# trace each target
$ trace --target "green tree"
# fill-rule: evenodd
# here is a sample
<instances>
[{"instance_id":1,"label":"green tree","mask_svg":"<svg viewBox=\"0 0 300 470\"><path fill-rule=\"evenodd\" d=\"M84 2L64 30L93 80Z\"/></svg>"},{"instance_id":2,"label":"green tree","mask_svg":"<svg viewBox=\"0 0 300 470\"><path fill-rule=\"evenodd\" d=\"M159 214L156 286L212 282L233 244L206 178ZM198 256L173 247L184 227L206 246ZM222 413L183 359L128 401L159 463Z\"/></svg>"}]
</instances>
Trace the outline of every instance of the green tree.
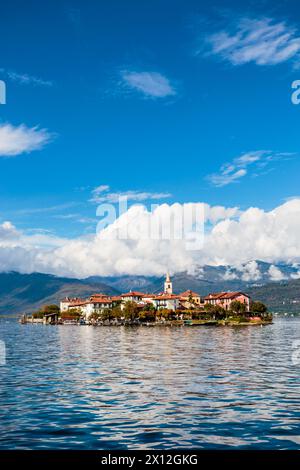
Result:
<instances>
[{"instance_id":1,"label":"green tree","mask_svg":"<svg viewBox=\"0 0 300 470\"><path fill-rule=\"evenodd\" d=\"M65 312L62 312L61 315L62 318L67 317L74 317L74 319L79 319L81 315L81 313L80 309L72 308Z\"/></svg>"},{"instance_id":2,"label":"green tree","mask_svg":"<svg viewBox=\"0 0 300 470\"><path fill-rule=\"evenodd\" d=\"M144 306L142 310L139 311L139 319L142 321L152 322L156 320L156 310L155 306L151 303L149 303Z\"/></svg>"},{"instance_id":3,"label":"green tree","mask_svg":"<svg viewBox=\"0 0 300 470\"><path fill-rule=\"evenodd\" d=\"M112 309L111 313L113 318L116 319L120 319L122 316L122 311L119 303L118 305L117 305Z\"/></svg>"},{"instance_id":4,"label":"green tree","mask_svg":"<svg viewBox=\"0 0 300 470\"><path fill-rule=\"evenodd\" d=\"M54 304L49 304L51 305L46 305L42 307L42 311L44 314L59 313L60 311L60 309L58 305Z\"/></svg>"},{"instance_id":5,"label":"green tree","mask_svg":"<svg viewBox=\"0 0 300 470\"><path fill-rule=\"evenodd\" d=\"M204 309L205 311L211 318L216 319L222 319L226 317L226 312L223 307L222 307L219 305L213 305L208 303L204 305Z\"/></svg>"},{"instance_id":6,"label":"green tree","mask_svg":"<svg viewBox=\"0 0 300 470\"><path fill-rule=\"evenodd\" d=\"M226 312L224 308L218 305L215 305L212 311L212 312L214 319L218 320L222 320L222 319L226 318Z\"/></svg>"},{"instance_id":7,"label":"green tree","mask_svg":"<svg viewBox=\"0 0 300 470\"><path fill-rule=\"evenodd\" d=\"M127 321L128 320L133 321L137 319L139 315L139 311L138 307L136 303L131 301L127 301L125 304L123 311L123 315Z\"/></svg>"},{"instance_id":8,"label":"green tree","mask_svg":"<svg viewBox=\"0 0 300 470\"><path fill-rule=\"evenodd\" d=\"M211 303L207 303L204 305L204 309L206 312L210 312L214 309L214 305L210 304Z\"/></svg>"},{"instance_id":9,"label":"green tree","mask_svg":"<svg viewBox=\"0 0 300 470\"><path fill-rule=\"evenodd\" d=\"M142 321L150 322L154 322L156 319L156 314L155 310L144 310L144 309L139 312L139 319Z\"/></svg>"},{"instance_id":10,"label":"green tree","mask_svg":"<svg viewBox=\"0 0 300 470\"><path fill-rule=\"evenodd\" d=\"M149 312L153 311L152 312L156 311L156 310L155 306L151 303L147 303L143 308L143 311L151 311Z\"/></svg>"},{"instance_id":11,"label":"green tree","mask_svg":"<svg viewBox=\"0 0 300 470\"><path fill-rule=\"evenodd\" d=\"M242 314L246 312L246 305L243 303L239 301L233 301L230 306L230 309L233 313L238 314Z\"/></svg>"},{"instance_id":12,"label":"green tree","mask_svg":"<svg viewBox=\"0 0 300 470\"><path fill-rule=\"evenodd\" d=\"M267 306L262 302L258 301L256 301L252 303L251 307L251 311L254 313L260 314L264 314L268 312Z\"/></svg>"},{"instance_id":13,"label":"green tree","mask_svg":"<svg viewBox=\"0 0 300 470\"><path fill-rule=\"evenodd\" d=\"M109 321L113 319L112 309L108 308L107 309L103 309L100 314L100 316L101 320L106 321L104 320L109 320Z\"/></svg>"},{"instance_id":14,"label":"green tree","mask_svg":"<svg viewBox=\"0 0 300 470\"><path fill-rule=\"evenodd\" d=\"M159 314L160 318L164 318L166 320L170 320L175 316L174 311L169 309L164 308L159 310Z\"/></svg>"}]
</instances>

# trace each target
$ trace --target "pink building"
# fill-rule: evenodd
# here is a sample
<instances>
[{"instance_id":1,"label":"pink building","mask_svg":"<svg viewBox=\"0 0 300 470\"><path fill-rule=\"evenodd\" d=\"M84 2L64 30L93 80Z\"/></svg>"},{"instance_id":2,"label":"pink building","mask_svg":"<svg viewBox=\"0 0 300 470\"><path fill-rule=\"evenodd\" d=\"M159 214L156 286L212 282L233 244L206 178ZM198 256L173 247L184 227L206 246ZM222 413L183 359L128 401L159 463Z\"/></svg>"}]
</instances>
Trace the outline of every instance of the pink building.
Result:
<instances>
[{"instance_id":1,"label":"pink building","mask_svg":"<svg viewBox=\"0 0 300 470\"><path fill-rule=\"evenodd\" d=\"M207 303L208 303L212 305L218 305L225 309L226 310L230 310L231 303L234 301L238 301L246 305L246 311L250 311L250 298L248 295L241 292L220 292L222 293L218 293L210 294L204 298L206 304Z\"/></svg>"}]
</instances>

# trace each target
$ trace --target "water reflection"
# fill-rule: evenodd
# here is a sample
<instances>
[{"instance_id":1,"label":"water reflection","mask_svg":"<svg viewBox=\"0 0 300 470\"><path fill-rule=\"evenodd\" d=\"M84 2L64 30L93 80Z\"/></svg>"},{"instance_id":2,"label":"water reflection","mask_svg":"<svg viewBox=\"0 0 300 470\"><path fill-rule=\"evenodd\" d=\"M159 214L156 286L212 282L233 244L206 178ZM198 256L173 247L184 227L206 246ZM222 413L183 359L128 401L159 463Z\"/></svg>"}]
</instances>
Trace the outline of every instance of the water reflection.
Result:
<instances>
[{"instance_id":1,"label":"water reflection","mask_svg":"<svg viewBox=\"0 0 300 470\"><path fill-rule=\"evenodd\" d=\"M62 449L167 448L300 448L299 367L291 364L292 341L298 339L299 319L284 319L266 327L223 327L139 328L111 327L19 325L14 322L2 321L0 338L6 342L8 356L6 365L0 368L0 448Z\"/></svg>"}]
</instances>

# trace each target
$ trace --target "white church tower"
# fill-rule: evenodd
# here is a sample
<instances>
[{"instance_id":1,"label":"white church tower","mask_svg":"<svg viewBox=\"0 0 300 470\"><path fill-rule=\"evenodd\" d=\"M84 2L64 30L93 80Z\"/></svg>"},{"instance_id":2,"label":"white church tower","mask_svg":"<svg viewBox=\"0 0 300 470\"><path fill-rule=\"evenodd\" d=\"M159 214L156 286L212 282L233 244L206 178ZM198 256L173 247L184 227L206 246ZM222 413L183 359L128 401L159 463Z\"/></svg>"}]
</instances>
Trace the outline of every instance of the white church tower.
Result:
<instances>
[{"instance_id":1,"label":"white church tower","mask_svg":"<svg viewBox=\"0 0 300 470\"><path fill-rule=\"evenodd\" d=\"M170 279L169 273L167 273L166 278L164 285L164 293L167 294L171 294L173 293L172 284L172 283Z\"/></svg>"}]
</instances>

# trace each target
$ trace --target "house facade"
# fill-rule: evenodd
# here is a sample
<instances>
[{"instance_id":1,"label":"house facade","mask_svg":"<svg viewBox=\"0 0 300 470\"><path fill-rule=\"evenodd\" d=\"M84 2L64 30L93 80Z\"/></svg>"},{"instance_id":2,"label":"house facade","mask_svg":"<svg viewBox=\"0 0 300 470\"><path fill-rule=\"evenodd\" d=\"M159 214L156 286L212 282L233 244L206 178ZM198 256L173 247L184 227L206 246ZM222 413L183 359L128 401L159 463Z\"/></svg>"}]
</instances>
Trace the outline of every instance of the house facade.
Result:
<instances>
[{"instance_id":1,"label":"house facade","mask_svg":"<svg viewBox=\"0 0 300 470\"><path fill-rule=\"evenodd\" d=\"M181 303L183 304L185 308L191 308L200 307L204 305L201 301L201 298L199 294L190 290L188 290L181 293L180 296Z\"/></svg>"},{"instance_id":2,"label":"house facade","mask_svg":"<svg viewBox=\"0 0 300 470\"><path fill-rule=\"evenodd\" d=\"M86 299L81 299L77 297L72 297L74 298L69 297L65 297L64 299L60 301L60 312L66 312L73 308L74 309L78 307L82 307L82 306L86 301Z\"/></svg>"},{"instance_id":3,"label":"house facade","mask_svg":"<svg viewBox=\"0 0 300 470\"><path fill-rule=\"evenodd\" d=\"M242 292L222 292L220 293L210 294L204 298L205 302L212 305L216 305L220 306L226 310L230 310L231 304L234 301L238 301L246 306L246 311L250 311L250 297L246 294Z\"/></svg>"},{"instance_id":4,"label":"house facade","mask_svg":"<svg viewBox=\"0 0 300 470\"><path fill-rule=\"evenodd\" d=\"M178 310L180 306L180 297L173 294L167 294L163 293L163 294L157 296L153 298L153 303L155 307L157 310L166 309L174 311Z\"/></svg>"},{"instance_id":5,"label":"house facade","mask_svg":"<svg viewBox=\"0 0 300 470\"><path fill-rule=\"evenodd\" d=\"M134 302L138 302L142 301L145 294L141 292L134 291L130 291L130 292L122 294L121 293L121 298L123 302L129 301Z\"/></svg>"}]
</instances>

